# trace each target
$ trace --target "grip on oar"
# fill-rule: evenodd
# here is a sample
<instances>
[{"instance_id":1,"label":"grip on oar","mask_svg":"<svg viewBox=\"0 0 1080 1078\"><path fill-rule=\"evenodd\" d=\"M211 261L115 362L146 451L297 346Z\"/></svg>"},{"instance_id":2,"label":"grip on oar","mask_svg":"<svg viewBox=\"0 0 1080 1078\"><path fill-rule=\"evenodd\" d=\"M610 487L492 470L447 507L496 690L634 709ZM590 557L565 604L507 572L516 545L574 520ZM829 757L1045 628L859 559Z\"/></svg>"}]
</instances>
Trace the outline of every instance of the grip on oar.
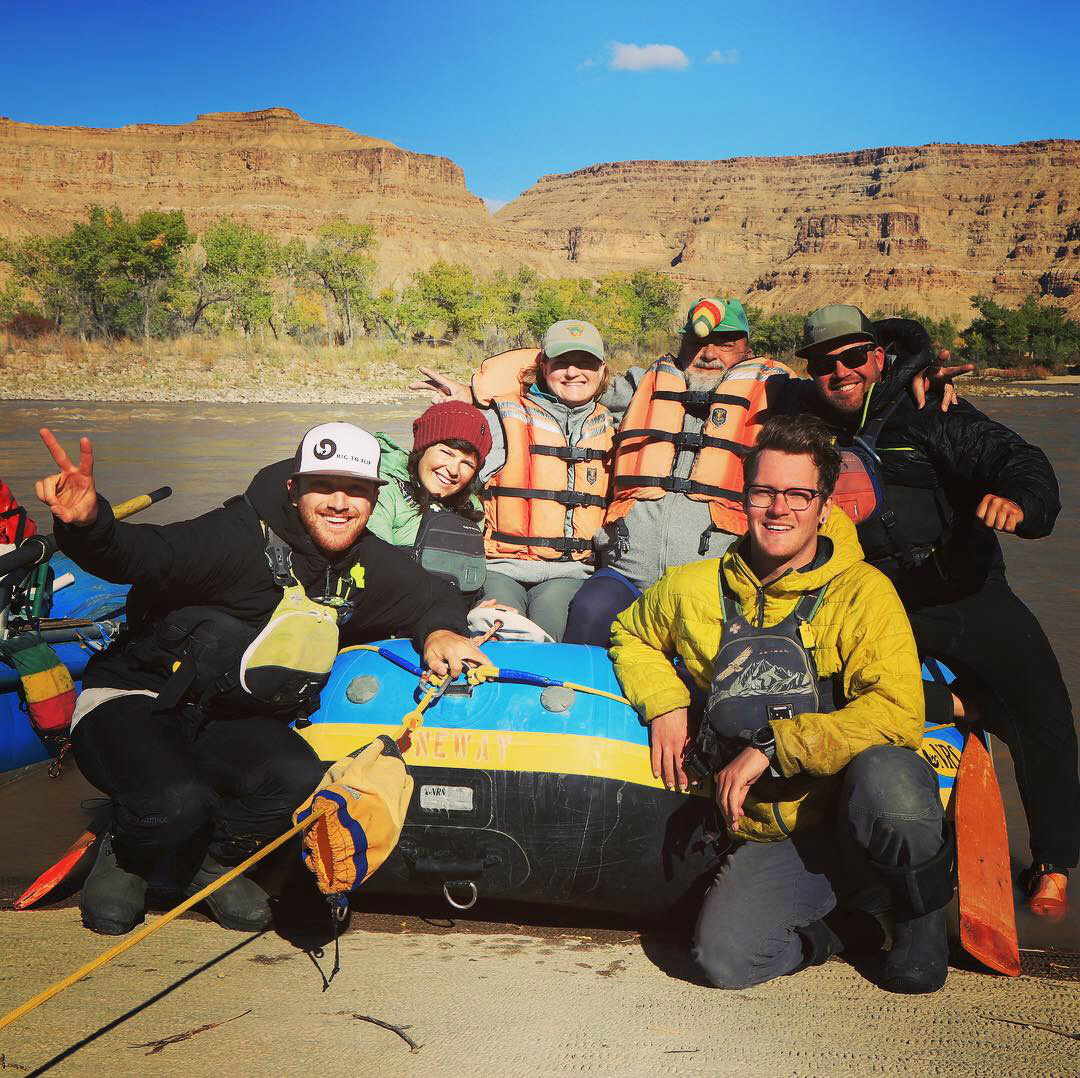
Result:
<instances>
[{"instance_id":1,"label":"grip on oar","mask_svg":"<svg viewBox=\"0 0 1080 1078\"><path fill-rule=\"evenodd\" d=\"M125 501L113 507L113 514L116 520L121 520L145 509L154 504L171 496L173 490L168 486L164 486L146 494L140 495Z\"/></svg>"}]
</instances>

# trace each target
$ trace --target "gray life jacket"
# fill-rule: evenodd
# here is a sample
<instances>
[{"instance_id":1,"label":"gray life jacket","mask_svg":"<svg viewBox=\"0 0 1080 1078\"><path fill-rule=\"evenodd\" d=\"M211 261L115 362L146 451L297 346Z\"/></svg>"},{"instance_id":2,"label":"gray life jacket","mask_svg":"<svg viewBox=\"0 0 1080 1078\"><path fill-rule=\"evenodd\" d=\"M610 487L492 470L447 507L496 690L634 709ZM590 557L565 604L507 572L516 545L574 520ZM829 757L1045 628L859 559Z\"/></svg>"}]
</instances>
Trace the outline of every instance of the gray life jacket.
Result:
<instances>
[{"instance_id":1,"label":"gray life jacket","mask_svg":"<svg viewBox=\"0 0 1080 1078\"><path fill-rule=\"evenodd\" d=\"M714 774L746 747L753 733L776 719L793 718L803 713L828 712L836 709L832 678L819 678L813 656L812 634L808 627L820 605L826 586L802 595L792 612L778 624L766 628L745 617L720 572L724 634L713 666L713 674L697 739L685 754L685 764L701 777Z\"/></svg>"}]
</instances>

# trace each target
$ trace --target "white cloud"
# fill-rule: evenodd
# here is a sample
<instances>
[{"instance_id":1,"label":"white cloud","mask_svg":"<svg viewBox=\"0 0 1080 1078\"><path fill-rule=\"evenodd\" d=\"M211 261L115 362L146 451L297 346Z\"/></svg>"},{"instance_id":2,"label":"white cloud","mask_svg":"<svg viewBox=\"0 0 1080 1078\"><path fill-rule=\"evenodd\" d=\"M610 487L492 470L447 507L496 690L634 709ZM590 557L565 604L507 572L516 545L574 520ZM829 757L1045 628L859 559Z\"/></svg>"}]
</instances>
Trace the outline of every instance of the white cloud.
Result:
<instances>
[{"instance_id":1,"label":"white cloud","mask_svg":"<svg viewBox=\"0 0 1080 1078\"><path fill-rule=\"evenodd\" d=\"M510 200L495 199L489 198L483 198L483 202L492 214L496 213L507 204Z\"/></svg>"},{"instance_id":2,"label":"white cloud","mask_svg":"<svg viewBox=\"0 0 1080 1078\"><path fill-rule=\"evenodd\" d=\"M662 44L648 44L643 46L616 42L612 46L611 69L638 72L657 69L684 70L690 65L690 60L683 51L674 45Z\"/></svg>"},{"instance_id":3,"label":"white cloud","mask_svg":"<svg viewBox=\"0 0 1080 1078\"><path fill-rule=\"evenodd\" d=\"M737 64L739 60L738 50L734 48L723 50L713 50L706 59L706 63L719 64Z\"/></svg>"},{"instance_id":4,"label":"white cloud","mask_svg":"<svg viewBox=\"0 0 1080 1078\"><path fill-rule=\"evenodd\" d=\"M594 61L592 58L588 58L578 65L578 70L582 70L590 68L594 66Z\"/></svg>"}]
</instances>

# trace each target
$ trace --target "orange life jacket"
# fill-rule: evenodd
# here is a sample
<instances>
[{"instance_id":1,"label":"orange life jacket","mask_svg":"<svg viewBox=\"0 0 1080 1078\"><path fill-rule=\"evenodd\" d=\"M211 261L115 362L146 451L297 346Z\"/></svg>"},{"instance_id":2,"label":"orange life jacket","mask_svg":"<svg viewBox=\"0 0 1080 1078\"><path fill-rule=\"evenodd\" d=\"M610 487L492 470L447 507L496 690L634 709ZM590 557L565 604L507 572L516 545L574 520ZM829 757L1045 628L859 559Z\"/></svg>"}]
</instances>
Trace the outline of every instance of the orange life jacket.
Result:
<instances>
[{"instance_id":1,"label":"orange life jacket","mask_svg":"<svg viewBox=\"0 0 1080 1078\"><path fill-rule=\"evenodd\" d=\"M633 395L615 439L614 490L606 520L613 523L628 514L635 500L657 500L670 492L682 493L692 500L708 502L714 527L732 534L742 534L748 529L743 507L743 459L768 416L766 384L770 376L793 373L783 364L771 359L748 359L728 369L722 382L712 391L689 391L685 375L671 356L659 358L649 369ZM688 478L673 477L678 450L694 450L695 458ZM688 409L707 416L701 433L683 433L683 422Z\"/></svg>"},{"instance_id":2,"label":"orange life jacket","mask_svg":"<svg viewBox=\"0 0 1080 1078\"><path fill-rule=\"evenodd\" d=\"M584 423L577 445L570 447L557 421L525 393L495 397L493 403L500 418L506 450L506 463L489 481L483 495L486 519L485 551L489 558L588 560L592 552L591 539L603 522L609 494L610 462L615 423L610 411L597 403ZM568 536L566 526L569 513L571 528Z\"/></svg>"}]
</instances>

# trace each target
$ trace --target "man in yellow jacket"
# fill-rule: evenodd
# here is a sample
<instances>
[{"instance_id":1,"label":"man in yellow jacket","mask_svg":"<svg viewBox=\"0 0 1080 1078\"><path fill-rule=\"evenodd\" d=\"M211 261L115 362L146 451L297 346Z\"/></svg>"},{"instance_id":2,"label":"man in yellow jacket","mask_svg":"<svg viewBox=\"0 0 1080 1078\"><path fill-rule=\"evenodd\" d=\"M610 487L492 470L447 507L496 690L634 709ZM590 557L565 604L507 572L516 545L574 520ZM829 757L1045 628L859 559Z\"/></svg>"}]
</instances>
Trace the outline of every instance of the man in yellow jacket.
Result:
<instances>
[{"instance_id":1,"label":"man in yellow jacket","mask_svg":"<svg viewBox=\"0 0 1080 1078\"><path fill-rule=\"evenodd\" d=\"M952 895L952 845L944 824L936 776L917 752L925 717L918 656L904 609L887 578L864 562L853 524L830 501L841 462L828 428L811 416L769 419L745 463L748 535L722 557L674 568L616 619L611 654L625 693L652 726L653 770L669 785L686 786L688 776L715 775L717 806L733 843L703 904L695 934L694 956L714 985L731 988L747 987L819 962L856 941L882 946L890 905L896 930L881 982L902 992L931 992L943 986L948 968L944 906ZM670 662L676 655L705 699L699 730L688 738L691 691ZM685 746L677 756L660 747L674 743Z\"/></svg>"}]
</instances>

